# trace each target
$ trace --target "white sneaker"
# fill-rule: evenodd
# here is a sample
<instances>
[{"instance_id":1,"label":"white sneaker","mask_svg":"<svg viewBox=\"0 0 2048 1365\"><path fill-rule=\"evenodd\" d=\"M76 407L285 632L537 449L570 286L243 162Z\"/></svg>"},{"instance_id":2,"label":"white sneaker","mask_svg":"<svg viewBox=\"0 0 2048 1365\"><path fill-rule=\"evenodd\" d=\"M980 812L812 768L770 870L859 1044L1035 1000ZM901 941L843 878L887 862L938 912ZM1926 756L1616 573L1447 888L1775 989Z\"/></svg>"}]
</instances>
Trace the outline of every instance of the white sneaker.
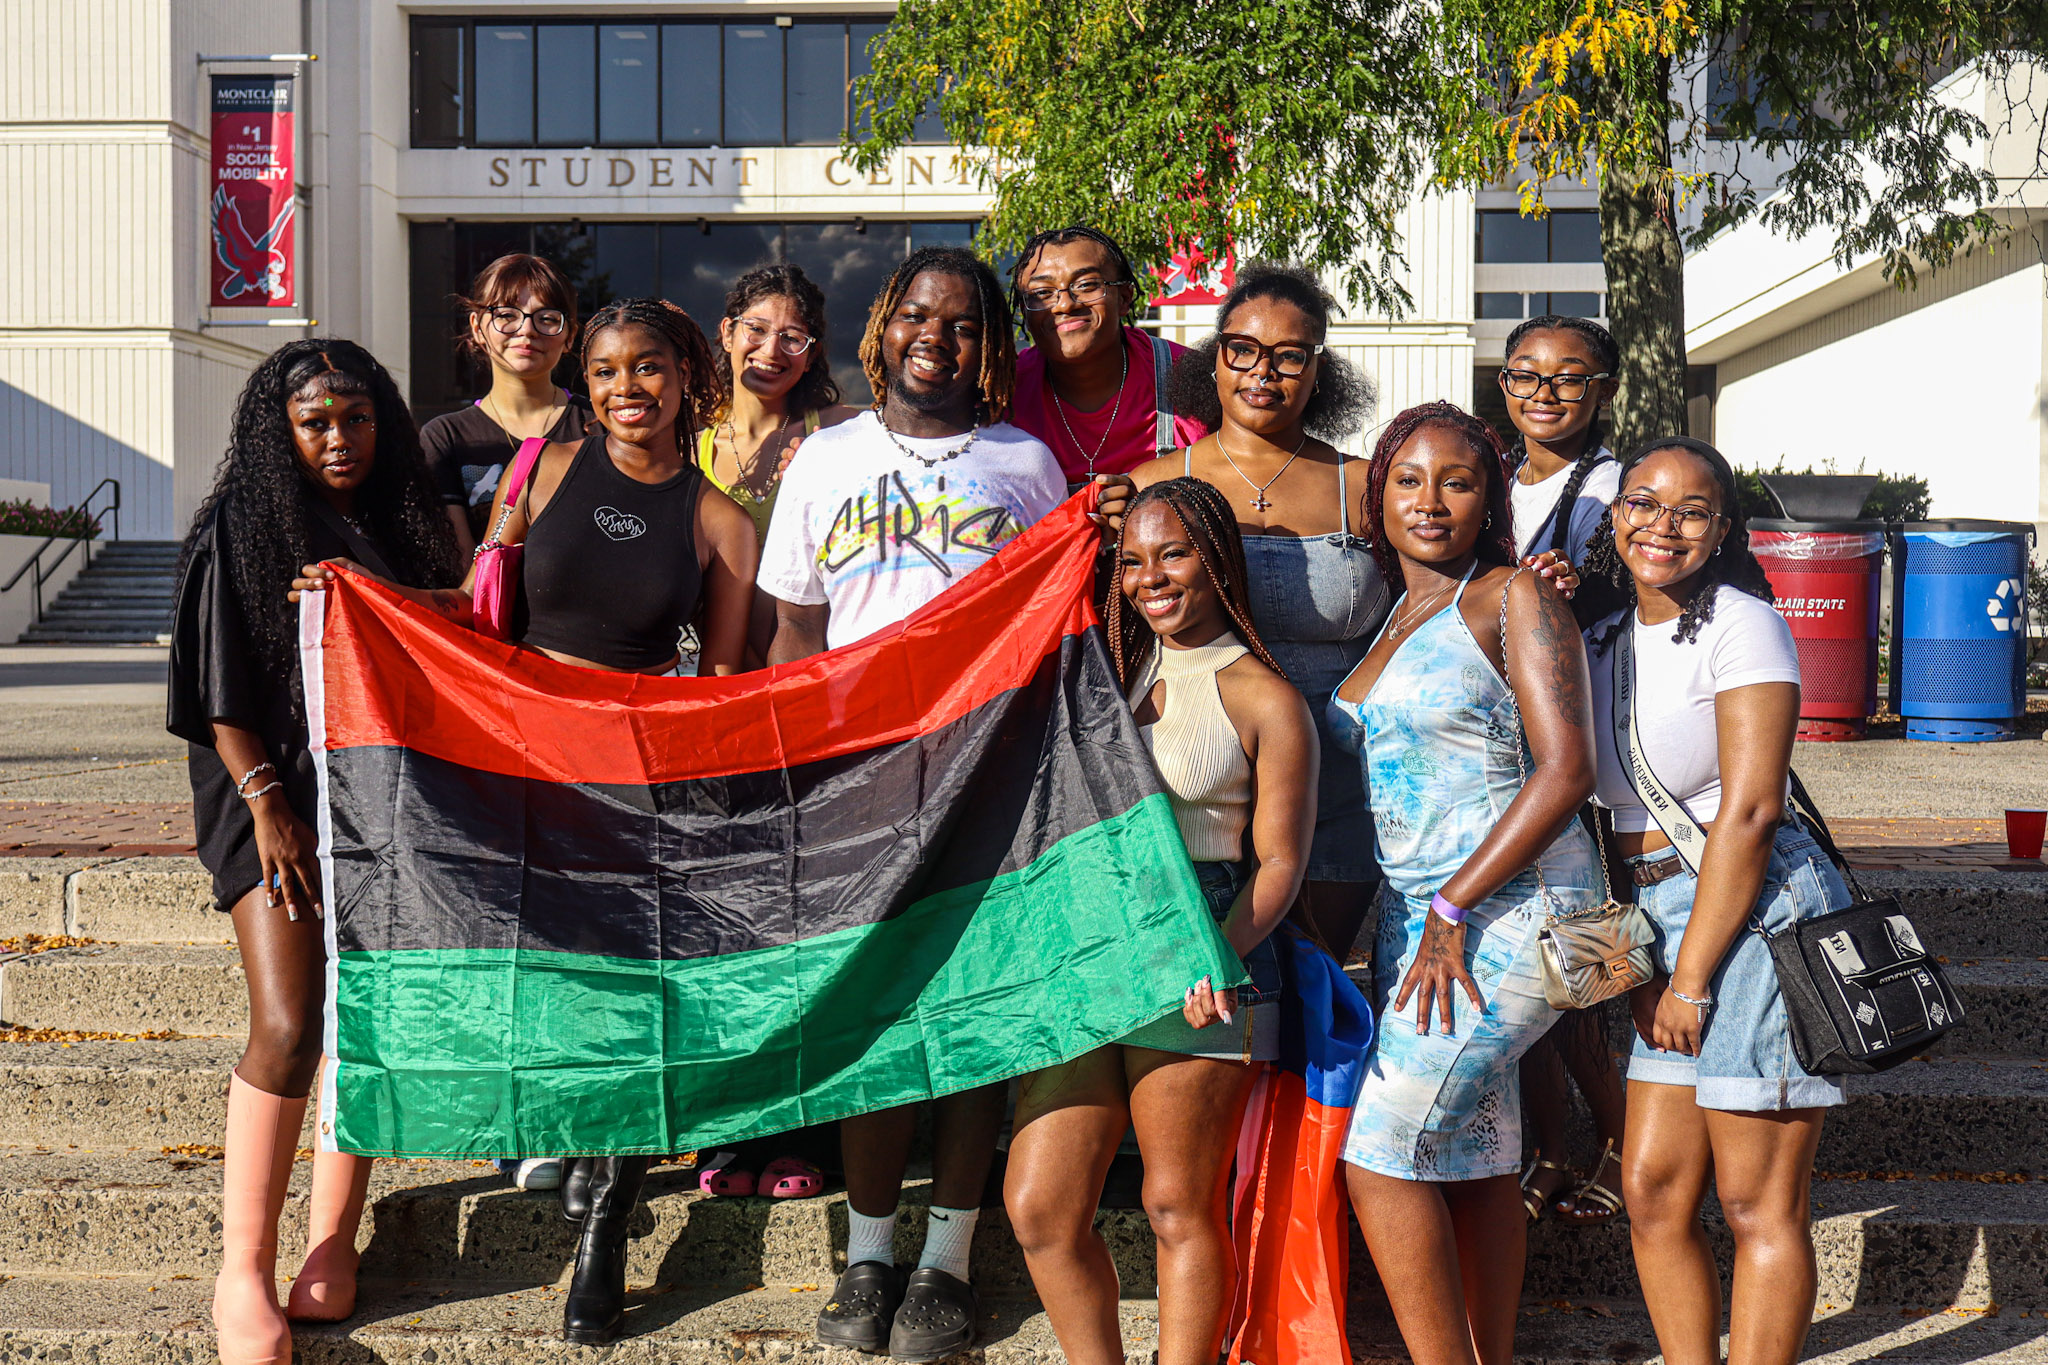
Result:
<instances>
[{"instance_id":1,"label":"white sneaker","mask_svg":"<svg viewBox=\"0 0 2048 1365\"><path fill-rule=\"evenodd\" d=\"M531 1158L521 1160L512 1176L514 1185L521 1190L534 1191L551 1191L560 1188L564 1161L559 1158Z\"/></svg>"}]
</instances>

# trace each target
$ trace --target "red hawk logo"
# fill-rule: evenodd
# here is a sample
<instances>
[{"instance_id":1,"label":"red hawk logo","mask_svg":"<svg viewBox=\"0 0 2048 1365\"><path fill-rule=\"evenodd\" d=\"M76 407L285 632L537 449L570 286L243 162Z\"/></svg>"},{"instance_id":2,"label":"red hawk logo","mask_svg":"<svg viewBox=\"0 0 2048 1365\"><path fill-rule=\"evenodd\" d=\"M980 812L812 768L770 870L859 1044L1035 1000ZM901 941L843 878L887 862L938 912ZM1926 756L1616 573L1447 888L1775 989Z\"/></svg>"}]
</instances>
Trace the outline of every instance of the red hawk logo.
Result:
<instances>
[{"instance_id":1,"label":"red hawk logo","mask_svg":"<svg viewBox=\"0 0 2048 1365\"><path fill-rule=\"evenodd\" d=\"M294 215L294 201L288 197L261 237L254 236L243 221L240 202L228 194L225 186L218 186L211 201L212 236L217 258L229 273L219 287L219 296L227 300L254 293L268 299L282 299L286 294L283 278L290 265L279 244Z\"/></svg>"}]
</instances>

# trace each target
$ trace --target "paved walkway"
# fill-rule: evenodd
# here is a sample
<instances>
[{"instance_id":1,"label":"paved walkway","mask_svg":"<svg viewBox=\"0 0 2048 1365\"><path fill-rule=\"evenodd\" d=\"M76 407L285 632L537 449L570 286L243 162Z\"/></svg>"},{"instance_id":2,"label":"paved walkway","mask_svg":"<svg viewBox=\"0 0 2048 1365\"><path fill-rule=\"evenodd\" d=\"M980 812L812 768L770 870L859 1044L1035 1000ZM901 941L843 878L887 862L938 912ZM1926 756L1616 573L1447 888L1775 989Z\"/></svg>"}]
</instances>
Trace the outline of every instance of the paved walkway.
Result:
<instances>
[{"instance_id":1,"label":"paved walkway","mask_svg":"<svg viewBox=\"0 0 2048 1365\"><path fill-rule=\"evenodd\" d=\"M190 805L173 802L44 802L0 801L0 856L115 856L190 855L194 849ZM2007 854L2002 820L1843 818L1831 822L1837 838L1856 867L1873 870L1999 867L2040 871L2041 859L2013 860Z\"/></svg>"}]
</instances>

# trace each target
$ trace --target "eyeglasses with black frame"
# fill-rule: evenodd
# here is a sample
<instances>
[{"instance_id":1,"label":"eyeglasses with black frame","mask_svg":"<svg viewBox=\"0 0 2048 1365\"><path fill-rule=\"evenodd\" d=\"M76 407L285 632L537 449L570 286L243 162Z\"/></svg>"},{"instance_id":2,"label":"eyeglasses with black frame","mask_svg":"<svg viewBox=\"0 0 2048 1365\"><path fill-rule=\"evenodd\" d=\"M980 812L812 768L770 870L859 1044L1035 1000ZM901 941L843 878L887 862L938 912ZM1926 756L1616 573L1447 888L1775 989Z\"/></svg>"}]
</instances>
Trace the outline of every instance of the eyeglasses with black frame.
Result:
<instances>
[{"instance_id":1,"label":"eyeglasses with black frame","mask_svg":"<svg viewBox=\"0 0 2048 1365\"><path fill-rule=\"evenodd\" d=\"M1704 538L1716 520L1726 520L1724 514L1693 506L1671 506L1638 494L1629 494L1616 499L1628 524L1638 530L1651 530L1668 514L1671 521L1672 533L1682 539L1696 541Z\"/></svg>"},{"instance_id":2,"label":"eyeglasses with black frame","mask_svg":"<svg viewBox=\"0 0 2048 1365\"><path fill-rule=\"evenodd\" d=\"M1555 400L1564 403L1575 403L1583 401L1592 382L1611 378L1611 371L1592 374L1565 373L1542 375L1532 371L1504 368L1499 372L1507 393L1518 398L1527 399L1535 397L1545 386L1549 387Z\"/></svg>"},{"instance_id":3,"label":"eyeglasses with black frame","mask_svg":"<svg viewBox=\"0 0 2048 1365\"><path fill-rule=\"evenodd\" d=\"M1217 333L1219 352L1226 366L1233 371L1246 372L1255 369L1262 360L1268 361L1272 373L1280 377L1296 377L1302 374L1312 360L1326 350L1323 344L1306 345L1291 343L1269 346L1243 334Z\"/></svg>"},{"instance_id":4,"label":"eyeglasses with black frame","mask_svg":"<svg viewBox=\"0 0 2048 1365\"><path fill-rule=\"evenodd\" d=\"M808 334L792 330L774 331L777 349L784 355L794 358L804 355L814 343L815 338ZM760 346L774 330L755 318L743 317L737 320L738 326L744 331L749 346Z\"/></svg>"},{"instance_id":5,"label":"eyeglasses with black frame","mask_svg":"<svg viewBox=\"0 0 2048 1365\"><path fill-rule=\"evenodd\" d=\"M523 320L532 320L536 334L549 337L561 335L567 328L567 317L561 310L545 308L528 312L507 305L489 309L490 320L494 329L504 335L514 335L519 331Z\"/></svg>"},{"instance_id":6,"label":"eyeglasses with black frame","mask_svg":"<svg viewBox=\"0 0 2048 1365\"><path fill-rule=\"evenodd\" d=\"M1090 306L1103 301L1112 289L1131 284L1129 280L1108 280L1088 276L1064 286L1040 287L1020 290L1019 295L1023 308L1030 312L1044 312L1056 307L1059 294L1066 293L1077 305Z\"/></svg>"}]
</instances>

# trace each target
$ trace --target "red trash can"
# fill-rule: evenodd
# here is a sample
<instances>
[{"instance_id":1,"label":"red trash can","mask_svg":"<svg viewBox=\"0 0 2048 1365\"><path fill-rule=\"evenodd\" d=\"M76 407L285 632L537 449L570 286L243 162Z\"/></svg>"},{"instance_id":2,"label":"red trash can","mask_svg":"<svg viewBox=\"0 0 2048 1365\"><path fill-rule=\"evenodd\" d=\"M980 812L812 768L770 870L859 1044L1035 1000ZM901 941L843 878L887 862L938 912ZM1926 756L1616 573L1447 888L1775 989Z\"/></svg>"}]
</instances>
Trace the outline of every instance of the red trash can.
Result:
<instances>
[{"instance_id":1,"label":"red trash can","mask_svg":"<svg viewBox=\"0 0 2048 1365\"><path fill-rule=\"evenodd\" d=\"M1798 739L1811 742L1862 739L1877 704L1879 620L1885 525L1877 520L1815 521L1752 519L1749 523L1751 546L1772 585L1777 609L1788 621L1799 655L1802 679Z\"/></svg>"}]
</instances>

